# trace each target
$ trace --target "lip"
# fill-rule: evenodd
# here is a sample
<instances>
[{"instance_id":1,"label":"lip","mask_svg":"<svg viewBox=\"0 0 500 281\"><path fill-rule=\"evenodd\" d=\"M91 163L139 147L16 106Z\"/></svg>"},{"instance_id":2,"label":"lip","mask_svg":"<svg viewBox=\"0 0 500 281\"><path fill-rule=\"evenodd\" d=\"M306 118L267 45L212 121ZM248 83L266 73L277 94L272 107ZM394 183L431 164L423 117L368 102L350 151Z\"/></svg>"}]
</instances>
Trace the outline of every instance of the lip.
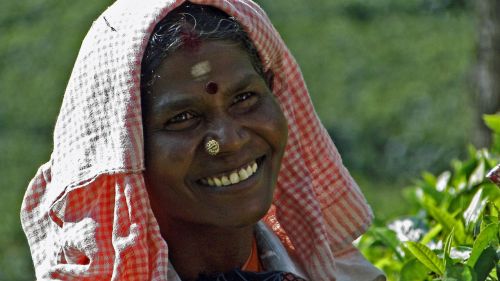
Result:
<instances>
[{"instance_id":1,"label":"lip","mask_svg":"<svg viewBox=\"0 0 500 281\"><path fill-rule=\"evenodd\" d=\"M231 184L229 185L216 187L205 184L201 182L201 179L206 177L200 178L194 182L196 186L205 190L212 192L218 193L232 191L237 191L249 188L255 185L259 180L262 174L264 169L269 167L264 167L269 160L267 155L263 155L253 160L251 160L244 164L236 168L230 169L224 172L216 173L208 175L211 177L216 176L226 175L230 173L235 170L240 169L247 166L250 162L256 161L258 168L256 172L246 179L235 184Z\"/></svg>"}]
</instances>

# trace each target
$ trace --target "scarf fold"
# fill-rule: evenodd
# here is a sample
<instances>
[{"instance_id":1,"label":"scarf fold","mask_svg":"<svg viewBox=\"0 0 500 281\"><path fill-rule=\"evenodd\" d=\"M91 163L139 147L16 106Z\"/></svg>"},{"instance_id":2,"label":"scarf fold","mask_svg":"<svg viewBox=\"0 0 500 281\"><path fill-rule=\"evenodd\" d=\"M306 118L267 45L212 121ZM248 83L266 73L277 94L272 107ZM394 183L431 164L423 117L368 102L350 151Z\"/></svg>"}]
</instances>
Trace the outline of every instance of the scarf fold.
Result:
<instances>
[{"instance_id":1,"label":"scarf fold","mask_svg":"<svg viewBox=\"0 0 500 281\"><path fill-rule=\"evenodd\" d=\"M54 148L50 161L42 165L28 186L21 209L21 221L28 240L38 280L177 280L175 272L168 263L168 246L160 235L159 228L150 207L142 173L144 165L142 126L140 99L140 70L142 57L153 28L166 14L185 1L179 0L118 0L95 21L83 42L65 92L64 98L54 131ZM372 220L372 213L358 187L343 165L337 150L315 113L299 67L265 13L257 4L248 0L192 0L193 3L212 5L235 17L244 28L259 51L265 70L271 69L274 73L273 90L288 121L289 134L272 208L264 220L294 255L311 280L336 280L335 254L351 246L352 241L366 230Z\"/></svg>"}]
</instances>

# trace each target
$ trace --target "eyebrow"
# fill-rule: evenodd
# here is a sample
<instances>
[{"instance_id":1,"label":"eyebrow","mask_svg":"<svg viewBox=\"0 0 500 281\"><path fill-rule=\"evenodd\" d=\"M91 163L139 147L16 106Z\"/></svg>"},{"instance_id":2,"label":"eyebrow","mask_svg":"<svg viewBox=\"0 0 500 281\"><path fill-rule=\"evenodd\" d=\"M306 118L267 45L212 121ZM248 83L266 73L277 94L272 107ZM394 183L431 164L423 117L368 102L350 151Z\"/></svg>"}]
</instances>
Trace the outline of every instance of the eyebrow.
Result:
<instances>
[{"instance_id":1,"label":"eyebrow","mask_svg":"<svg viewBox=\"0 0 500 281\"><path fill-rule=\"evenodd\" d=\"M252 83L252 82L257 81L260 79L263 80L261 76L254 72L252 72L246 74L234 84L229 85L228 89L225 90L223 94L227 95L228 94L240 91L242 90Z\"/></svg>"},{"instance_id":2,"label":"eyebrow","mask_svg":"<svg viewBox=\"0 0 500 281\"><path fill-rule=\"evenodd\" d=\"M195 101L204 97L204 96L187 97L181 94L179 95L167 95L168 97L160 100L153 108L153 112L157 112L176 111L186 108L192 105ZM229 85L229 87L220 94L229 95L232 93L237 92L242 90L253 82L263 78L256 73L248 73L243 75L243 77L233 84Z\"/></svg>"},{"instance_id":3,"label":"eyebrow","mask_svg":"<svg viewBox=\"0 0 500 281\"><path fill-rule=\"evenodd\" d=\"M160 113L168 111L177 111L188 107L193 104L193 99L182 96L183 97L177 98L169 98L161 99L160 102L153 106L153 112Z\"/></svg>"}]
</instances>

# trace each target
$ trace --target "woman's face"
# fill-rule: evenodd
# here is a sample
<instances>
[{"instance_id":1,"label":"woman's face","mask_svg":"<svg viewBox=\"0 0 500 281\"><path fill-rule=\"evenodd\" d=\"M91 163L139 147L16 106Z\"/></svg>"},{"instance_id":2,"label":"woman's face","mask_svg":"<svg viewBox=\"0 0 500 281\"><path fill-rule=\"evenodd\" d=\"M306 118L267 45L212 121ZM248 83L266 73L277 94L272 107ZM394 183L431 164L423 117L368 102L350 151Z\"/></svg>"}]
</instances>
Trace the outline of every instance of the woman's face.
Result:
<instances>
[{"instance_id":1,"label":"woman's face","mask_svg":"<svg viewBox=\"0 0 500 281\"><path fill-rule=\"evenodd\" d=\"M287 137L287 123L280 108L264 80L254 69L246 52L235 43L223 41L206 41L195 49L181 49L168 56L155 72L157 78L143 100L146 171L145 178L151 204L156 217L162 227L167 227L176 222L225 227L245 226L255 223L266 213L271 203ZM205 143L214 138L220 145L220 152L213 157L205 149ZM225 182L224 177L230 180L232 173L238 173L238 183L217 186L218 181ZM250 176L246 180L241 174L242 169ZM257 170L253 172L252 167L256 164Z\"/></svg>"}]
</instances>

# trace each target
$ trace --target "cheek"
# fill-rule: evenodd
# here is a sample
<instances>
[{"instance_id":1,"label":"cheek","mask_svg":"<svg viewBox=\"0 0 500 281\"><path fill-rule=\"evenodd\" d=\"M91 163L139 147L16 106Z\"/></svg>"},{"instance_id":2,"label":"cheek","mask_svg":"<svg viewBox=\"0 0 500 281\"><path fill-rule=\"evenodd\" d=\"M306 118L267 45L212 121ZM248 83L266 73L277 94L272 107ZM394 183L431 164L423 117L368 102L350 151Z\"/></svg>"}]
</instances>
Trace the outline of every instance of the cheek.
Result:
<instances>
[{"instance_id":1,"label":"cheek","mask_svg":"<svg viewBox=\"0 0 500 281\"><path fill-rule=\"evenodd\" d=\"M151 180L157 181L159 179L178 182L182 180L183 181L188 171L196 150L196 146L192 138L177 138L168 136L161 132L149 136L145 143L146 176ZM174 173L170 171L176 171Z\"/></svg>"},{"instance_id":2,"label":"cheek","mask_svg":"<svg viewBox=\"0 0 500 281\"><path fill-rule=\"evenodd\" d=\"M288 132L288 128L287 121L281 109L277 103L272 99L269 103L265 112L260 115L262 119L259 123L265 128L267 138L273 147L279 152L284 149L287 141Z\"/></svg>"}]
</instances>

